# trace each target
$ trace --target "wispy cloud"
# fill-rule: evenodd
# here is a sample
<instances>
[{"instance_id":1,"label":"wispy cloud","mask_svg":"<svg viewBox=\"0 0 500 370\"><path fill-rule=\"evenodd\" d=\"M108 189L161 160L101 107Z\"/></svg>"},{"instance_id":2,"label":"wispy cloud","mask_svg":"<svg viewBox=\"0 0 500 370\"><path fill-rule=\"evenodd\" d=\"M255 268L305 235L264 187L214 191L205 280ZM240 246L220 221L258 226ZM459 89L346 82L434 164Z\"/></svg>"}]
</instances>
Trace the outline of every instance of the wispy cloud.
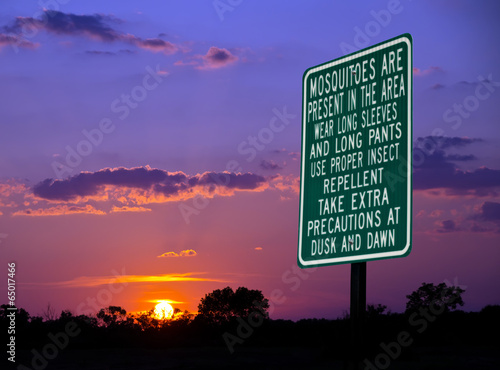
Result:
<instances>
[{"instance_id":1,"label":"wispy cloud","mask_svg":"<svg viewBox=\"0 0 500 370\"><path fill-rule=\"evenodd\" d=\"M40 18L26 17L17 17L11 25L3 28L10 34L21 35L25 29L38 31L42 30L57 35L82 36L97 41L110 43L115 42L123 42L147 50L155 52L162 52L166 54L171 54L177 52L178 48L174 43L157 38L148 38L144 39L131 34L125 34L113 28L110 24L123 22L111 16L99 14L85 15L80 15L52 10L45 10ZM15 42L16 40L7 39L3 42ZM26 44L22 47L32 47L36 45ZM15 38L20 36L11 36Z\"/></svg>"},{"instance_id":2,"label":"wispy cloud","mask_svg":"<svg viewBox=\"0 0 500 370\"><path fill-rule=\"evenodd\" d=\"M426 69L422 69L414 67L413 70L413 75L416 76L420 77L425 76L436 73L442 73L444 72L442 68L437 66L430 66L430 67Z\"/></svg>"},{"instance_id":3,"label":"wispy cloud","mask_svg":"<svg viewBox=\"0 0 500 370\"><path fill-rule=\"evenodd\" d=\"M89 50L85 51L85 54L95 56L109 56L126 55L130 55L135 54L135 52L131 50L127 49L123 49L116 52L107 51L95 50Z\"/></svg>"},{"instance_id":4,"label":"wispy cloud","mask_svg":"<svg viewBox=\"0 0 500 370\"><path fill-rule=\"evenodd\" d=\"M435 136L434 136L426 136L417 138L416 143L417 146L424 146L426 142L431 142L436 145L440 149L446 149L454 147L464 147L474 143L483 142L483 139L478 138L460 137Z\"/></svg>"},{"instance_id":5,"label":"wispy cloud","mask_svg":"<svg viewBox=\"0 0 500 370\"><path fill-rule=\"evenodd\" d=\"M259 164L262 169L269 170L278 170L283 168L273 160L269 160L263 159L265 160L262 160L260 164Z\"/></svg>"},{"instance_id":6,"label":"wispy cloud","mask_svg":"<svg viewBox=\"0 0 500 370\"><path fill-rule=\"evenodd\" d=\"M152 300L145 300L144 302L156 303L165 302L169 303L170 304L182 304L187 303L187 302L171 300L172 299L156 299Z\"/></svg>"},{"instance_id":7,"label":"wispy cloud","mask_svg":"<svg viewBox=\"0 0 500 370\"><path fill-rule=\"evenodd\" d=\"M22 283L22 285L31 286L51 286L57 288L93 287L111 284L146 283L179 282L228 282L225 280L214 278L202 277L199 275L206 275L206 272L191 272L193 273L173 274L151 275L123 275L93 276L95 277L84 276L69 280L56 282L36 283Z\"/></svg>"}]
</instances>

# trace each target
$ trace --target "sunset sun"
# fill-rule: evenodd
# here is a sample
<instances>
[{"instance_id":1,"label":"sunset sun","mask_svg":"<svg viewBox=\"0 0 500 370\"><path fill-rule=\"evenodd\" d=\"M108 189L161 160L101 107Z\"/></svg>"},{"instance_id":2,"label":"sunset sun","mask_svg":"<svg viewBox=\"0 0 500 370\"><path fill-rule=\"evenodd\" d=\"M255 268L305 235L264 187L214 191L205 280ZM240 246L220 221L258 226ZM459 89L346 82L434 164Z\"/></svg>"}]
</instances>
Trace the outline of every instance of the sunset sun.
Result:
<instances>
[{"instance_id":1,"label":"sunset sun","mask_svg":"<svg viewBox=\"0 0 500 370\"><path fill-rule=\"evenodd\" d=\"M160 320L168 319L172 318L174 311L173 307L166 301L161 301L155 306L154 313L155 317Z\"/></svg>"}]
</instances>

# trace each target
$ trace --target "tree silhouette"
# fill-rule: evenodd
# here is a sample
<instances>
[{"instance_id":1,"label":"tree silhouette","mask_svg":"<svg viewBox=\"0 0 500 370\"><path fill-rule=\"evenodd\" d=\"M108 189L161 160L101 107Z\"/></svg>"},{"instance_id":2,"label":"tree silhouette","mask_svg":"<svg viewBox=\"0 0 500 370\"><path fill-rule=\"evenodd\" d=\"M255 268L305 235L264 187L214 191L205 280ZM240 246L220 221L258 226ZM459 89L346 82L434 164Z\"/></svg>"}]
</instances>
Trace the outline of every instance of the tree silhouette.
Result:
<instances>
[{"instance_id":1,"label":"tree silhouette","mask_svg":"<svg viewBox=\"0 0 500 370\"><path fill-rule=\"evenodd\" d=\"M408 300L406 307L406 311L413 311L422 308L429 308L431 304L436 306L443 307L446 312L457 309L457 305L463 306L464 303L461 295L466 291L458 286L447 286L444 282L437 285L431 283L424 283L417 290L406 296Z\"/></svg>"},{"instance_id":2,"label":"tree silhouette","mask_svg":"<svg viewBox=\"0 0 500 370\"><path fill-rule=\"evenodd\" d=\"M57 316L56 311L52 306L50 303L48 303L46 308L42 313L42 317L47 321L53 321L57 319Z\"/></svg>"},{"instance_id":3,"label":"tree silhouette","mask_svg":"<svg viewBox=\"0 0 500 370\"><path fill-rule=\"evenodd\" d=\"M253 313L260 313L264 318L268 318L268 313L269 303L260 290L250 290L245 287L240 287L235 291L229 286L221 290L217 289L202 298L198 307L198 320L203 320L210 323L219 324L227 322L236 317L247 317Z\"/></svg>"},{"instance_id":4,"label":"tree silhouette","mask_svg":"<svg viewBox=\"0 0 500 370\"><path fill-rule=\"evenodd\" d=\"M19 326L25 326L29 322L31 317L29 313L24 309L22 308L18 308L18 309L15 315L16 315L16 325ZM9 310L10 306L6 304L2 304L0 307L0 319L2 320L9 321L9 319L8 315L15 311L13 311Z\"/></svg>"},{"instance_id":5,"label":"tree silhouette","mask_svg":"<svg viewBox=\"0 0 500 370\"><path fill-rule=\"evenodd\" d=\"M366 317L367 319L371 319L376 318L382 316L387 309L387 305L378 304L376 305L372 304L368 304L366 308ZM387 314L390 314L390 311L388 311Z\"/></svg>"},{"instance_id":6,"label":"tree silhouette","mask_svg":"<svg viewBox=\"0 0 500 370\"><path fill-rule=\"evenodd\" d=\"M153 308L152 309L146 312L142 312L138 314L131 316L133 320L135 320L142 331L148 330L151 329L157 329L161 327L160 322L161 321L156 318L154 311L156 310Z\"/></svg>"},{"instance_id":7,"label":"tree silhouette","mask_svg":"<svg viewBox=\"0 0 500 370\"><path fill-rule=\"evenodd\" d=\"M117 325L118 323L122 323L127 321L126 310L118 306L110 306L106 308L102 308L97 314L97 318L101 320L104 325L108 327Z\"/></svg>"}]
</instances>

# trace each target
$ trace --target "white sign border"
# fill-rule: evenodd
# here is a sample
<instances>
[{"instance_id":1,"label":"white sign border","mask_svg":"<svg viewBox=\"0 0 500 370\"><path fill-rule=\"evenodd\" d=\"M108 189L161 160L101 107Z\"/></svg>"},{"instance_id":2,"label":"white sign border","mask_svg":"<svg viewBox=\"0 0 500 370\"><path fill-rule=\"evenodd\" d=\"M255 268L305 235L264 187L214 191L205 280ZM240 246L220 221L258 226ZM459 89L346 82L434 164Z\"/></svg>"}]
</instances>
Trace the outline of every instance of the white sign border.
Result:
<instances>
[{"instance_id":1,"label":"white sign border","mask_svg":"<svg viewBox=\"0 0 500 370\"><path fill-rule=\"evenodd\" d=\"M304 86L303 97L302 141L303 139L302 152L301 176L299 224L298 259L301 265L305 267L316 267L324 265L348 263L353 262L361 262L374 259L391 258L401 256L407 253L411 245L412 229L411 231L412 207L412 146L412 92L412 43L410 39L407 35L402 35L391 40L335 60L331 62L309 69L303 78L304 84L310 74L329 68L344 62L353 60L398 44L403 42L407 44L408 48L408 72L410 75L408 79L408 122L409 126L408 133L408 140L407 157L410 163L407 167L407 200L408 204L407 211L407 243L404 249L392 252L374 253L360 255L341 257L336 257L325 259L306 261L302 260L302 233L304 198L304 185L303 176L305 176L305 162L306 151L305 142L306 132L305 128L306 122L306 113L307 109L306 104L307 98L306 89Z\"/></svg>"}]
</instances>

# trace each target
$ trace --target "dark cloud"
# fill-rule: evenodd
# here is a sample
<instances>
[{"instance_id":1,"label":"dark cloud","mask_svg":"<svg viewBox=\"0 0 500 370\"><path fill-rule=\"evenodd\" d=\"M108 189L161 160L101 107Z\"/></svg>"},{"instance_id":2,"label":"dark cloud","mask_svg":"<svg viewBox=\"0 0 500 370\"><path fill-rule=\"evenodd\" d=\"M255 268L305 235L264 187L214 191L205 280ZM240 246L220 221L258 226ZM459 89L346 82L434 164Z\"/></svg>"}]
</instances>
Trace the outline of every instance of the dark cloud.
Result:
<instances>
[{"instance_id":1,"label":"dark cloud","mask_svg":"<svg viewBox=\"0 0 500 370\"><path fill-rule=\"evenodd\" d=\"M438 83L431 86L431 89L436 90L444 89L449 90L461 90L465 89L469 90L475 87L480 86L484 86L489 85L498 86L498 83L494 81L491 74L489 74L488 77L478 76L477 80L469 81L463 80L449 85L445 85Z\"/></svg>"},{"instance_id":2,"label":"dark cloud","mask_svg":"<svg viewBox=\"0 0 500 370\"><path fill-rule=\"evenodd\" d=\"M482 142L483 140L479 138L457 137L435 136L426 136L417 138L416 143L416 147L422 148L426 148L433 147L441 149L447 149L453 147L463 147L470 144L478 142Z\"/></svg>"},{"instance_id":3,"label":"dark cloud","mask_svg":"<svg viewBox=\"0 0 500 370\"><path fill-rule=\"evenodd\" d=\"M455 221L451 220L445 220L441 222L441 228L437 229L437 232L442 233L447 233L451 232L458 231Z\"/></svg>"},{"instance_id":4,"label":"dark cloud","mask_svg":"<svg viewBox=\"0 0 500 370\"><path fill-rule=\"evenodd\" d=\"M67 35L84 35L104 41L115 41L120 39L121 35L105 23L113 19L111 17L98 14L88 15L79 15L50 10L45 10L40 19L29 17L17 17L13 25L5 28L11 32L18 33L23 33L31 29L43 29L53 33Z\"/></svg>"},{"instance_id":5,"label":"dark cloud","mask_svg":"<svg viewBox=\"0 0 500 370\"><path fill-rule=\"evenodd\" d=\"M425 153L418 148L414 148L414 159L417 160L420 158L420 154L422 154L424 159L420 161L418 161L418 165L415 169L416 172L424 170L441 170L452 171L455 169L455 165L448 161L447 157L445 152L441 150L436 150L430 153L424 154Z\"/></svg>"},{"instance_id":6,"label":"dark cloud","mask_svg":"<svg viewBox=\"0 0 500 370\"><path fill-rule=\"evenodd\" d=\"M271 153L276 154L288 153L286 152L288 151L284 148L280 149L271 150Z\"/></svg>"},{"instance_id":7,"label":"dark cloud","mask_svg":"<svg viewBox=\"0 0 500 370\"><path fill-rule=\"evenodd\" d=\"M449 220L442 221L439 228L434 231L439 233L462 232L485 233L500 233L500 203L490 201L482 203L475 213L463 219L457 221Z\"/></svg>"},{"instance_id":8,"label":"dark cloud","mask_svg":"<svg viewBox=\"0 0 500 370\"><path fill-rule=\"evenodd\" d=\"M119 50L120 55L121 54L125 54L129 55L136 54L136 52L129 49L123 49Z\"/></svg>"},{"instance_id":9,"label":"dark cloud","mask_svg":"<svg viewBox=\"0 0 500 370\"><path fill-rule=\"evenodd\" d=\"M470 231L473 232L483 233L484 232L490 232L495 231L490 228L485 227L480 225L476 223L473 223L471 227L470 226Z\"/></svg>"},{"instance_id":10,"label":"dark cloud","mask_svg":"<svg viewBox=\"0 0 500 370\"><path fill-rule=\"evenodd\" d=\"M479 168L472 171L466 171L459 168L452 162L463 161L468 161L476 159L474 155L451 154L447 154L445 149L458 148L477 142L481 142L481 139L473 138L443 137L435 137L430 136L417 139L414 151L414 174L413 187L417 190L446 189L448 195L472 194L477 196L496 195L500 184L500 170L491 169L484 167Z\"/></svg>"},{"instance_id":11,"label":"dark cloud","mask_svg":"<svg viewBox=\"0 0 500 370\"><path fill-rule=\"evenodd\" d=\"M468 161L475 160L478 158L475 156L470 154L470 155L451 154L450 154L445 157L445 159L451 161Z\"/></svg>"},{"instance_id":12,"label":"dark cloud","mask_svg":"<svg viewBox=\"0 0 500 370\"><path fill-rule=\"evenodd\" d=\"M100 186L107 185L112 185L133 188L147 189L158 183L164 182L169 174L161 170L141 167L130 169L123 168L113 169L105 169L95 172L89 172L81 173L65 180L59 180L47 179L35 185L33 190L35 195L42 198L52 200L70 200L79 197L91 196L97 194Z\"/></svg>"},{"instance_id":13,"label":"dark cloud","mask_svg":"<svg viewBox=\"0 0 500 370\"><path fill-rule=\"evenodd\" d=\"M208 50L207 54L201 57L204 61L204 65L198 68L205 69L214 69L224 67L237 61L239 58L226 49L216 47L212 47Z\"/></svg>"},{"instance_id":14,"label":"dark cloud","mask_svg":"<svg viewBox=\"0 0 500 370\"><path fill-rule=\"evenodd\" d=\"M440 162L444 165L440 168L437 161L432 164L433 168L429 165L425 167L416 168L414 178L413 185L414 189L419 190L436 189L443 188L447 189L449 195L457 195L471 193L477 196L497 195L496 188L500 187L500 170L495 170L487 168L480 168L473 171L465 171L451 167L449 162ZM428 160L429 164L431 164L431 160Z\"/></svg>"},{"instance_id":15,"label":"dark cloud","mask_svg":"<svg viewBox=\"0 0 500 370\"><path fill-rule=\"evenodd\" d=\"M11 26L3 27L6 31L20 35L27 33L33 34L33 30L43 30L60 35L76 35L88 37L99 41L108 42L115 42L119 41L128 43L138 47L156 52L174 53L178 48L172 43L157 38L145 39L129 34L125 34L110 27L109 23L119 21L113 17L99 14L87 15L79 15L51 10L45 10L39 19L31 17L18 17Z\"/></svg>"},{"instance_id":16,"label":"dark cloud","mask_svg":"<svg viewBox=\"0 0 500 370\"><path fill-rule=\"evenodd\" d=\"M231 53L223 49L219 49L214 47L212 47L207 54L207 59L208 59L215 63L222 63L226 62L231 59Z\"/></svg>"},{"instance_id":17,"label":"dark cloud","mask_svg":"<svg viewBox=\"0 0 500 370\"><path fill-rule=\"evenodd\" d=\"M176 52L179 49L175 45L169 42L157 38L143 39L130 35L124 36L124 40L140 48L149 50L155 52L164 52L168 54Z\"/></svg>"},{"instance_id":18,"label":"dark cloud","mask_svg":"<svg viewBox=\"0 0 500 370\"><path fill-rule=\"evenodd\" d=\"M240 59L228 50L226 49L212 46L204 56L199 54L192 56L188 57L184 60L179 60L174 63L174 65L179 66L192 66L197 69L204 70L216 69L225 67L230 65L234 63Z\"/></svg>"},{"instance_id":19,"label":"dark cloud","mask_svg":"<svg viewBox=\"0 0 500 370\"><path fill-rule=\"evenodd\" d=\"M211 172L204 172L198 180L198 184L203 185L217 185L226 187L230 189L235 189L252 190L257 188L267 180L264 177L250 173L231 173L225 172L221 173Z\"/></svg>"},{"instance_id":20,"label":"dark cloud","mask_svg":"<svg viewBox=\"0 0 500 370\"><path fill-rule=\"evenodd\" d=\"M207 172L190 177L182 172L171 173L163 170L147 167L129 168L104 169L96 172L85 172L64 180L47 179L35 185L33 189L35 196L49 200L69 201L79 197L94 196L98 194L103 186L110 185L123 188L148 190L167 196L175 195L181 192L191 192L193 187L208 185L214 190L218 187L239 190L253 190L264 184L268 180L261 176L249 173L239 174L224 172L220 173L214 172Z\"/></svg>"},{"instance_id":21,"label":"dark cloud","mask_svg":"<svg viewBox=\"0 0 500 370\"><path fill-rule=\"evenodd\" d=\"M157 48L161 49L166 47L170 43L158 38L154 39L148 39L140 40L140 42L139 43L144 47L155 49Z\"/></svg>"},{"instance_id":22,"label":"dark cloud","mask_svg":"<svg viewBox=\"0 0 500 370\"><path fill-rule=\"evenodd\" d=\"M447 220L441 221L440 226L434 231L442 234L444 233L461 232L486 233L498 233L500 230L500 228L493 223L481 224L471 219L475 218L475 217L460 221L457 225L457 222L453 220Z\"/></svg>"},{"instance_id":23,"label":"dark cloud","mask_svg":"<svg viewBox=\"0 0 500 370\"><path fill-rule=\"evenodd\" d=\"M496 222L500 221L500 203L492 202L484 202L482 205L478 214L474 216L475 219L485 221L491 221Z\"/></svg>"},{"instance_id":24,"label":"dark cloud","mask_svg":"<svg viewBox=\"0 0 500 370\"><path fill-rule=\"evenodd\" d=\"M85 52L85 53L89 55L94 55L111 56L116 56L117 54L113 52L105 51L90 50Z\"/></svg>"},{"instance_id":25,"label":"dark cloud","mask_svg":"<svg viewBox=\"0 0 500 370\"><path fill-rule=\"evenodd\" d=\"M96 56L109 56L126 55L130 55L135 54L135 52L131 50L127 49L122 49L117 52L106 51L94 50L89 50L85 52L86 54Z\"/></svg>"},{"instance_id":26,"label":"dark cloud","mask_svg":"<svg viewBox=\"0 0 500 370\"><path fill-rule=\"evenodd\" d=\"M262 160L260 164L260 166L262 169L269 170L275 170L282 169L282 167L272 160Z\"/></svg>"}]
</instances>

